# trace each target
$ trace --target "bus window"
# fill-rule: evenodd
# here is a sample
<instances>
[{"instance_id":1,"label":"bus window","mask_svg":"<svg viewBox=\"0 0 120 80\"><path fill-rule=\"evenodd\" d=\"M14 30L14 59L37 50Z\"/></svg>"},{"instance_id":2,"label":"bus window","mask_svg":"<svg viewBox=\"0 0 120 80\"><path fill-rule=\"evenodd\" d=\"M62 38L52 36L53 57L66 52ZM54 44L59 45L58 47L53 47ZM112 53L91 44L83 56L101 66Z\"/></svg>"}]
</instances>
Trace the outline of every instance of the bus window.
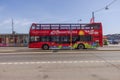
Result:
<instances>
[{"instance_id":1,"label":"bus window","mask_svg":"<svg viewBox=\"0 0 120 80\"><path fill-rule=\"evenodd\" d=\"M51 41L54 42L59 42L59 36L51 36Z\"/></svg>"},{"instance_id":2,"label":"bus window","mask_svg":"<svg viewBox=\"0 0 120 80\"><path fill-rule=\"evenodd\" d=\"M79 41L87 41L85 42L89 41L92 41L92 39L91 35L87 35L85 36L79 36Z\"/></svg>"},{"instance_id":3,"label":"bus window","mask_svg":"<svg viewBox=\"0 0 120 80\"><path fill-rule=\"evenodd\" d=\"M80 26L76 26L77 29L80 29Z\"/></svg>"},{"instance_id":4,"label":"bus window","mask_svg":"<svg viewBox=\"0 0 120 80\"><path fill-rule=\"evenodd\" d=\"M59 25L51 25L51 29L59 29Z\"/></svg>"},{"instance_id":5,"label":"bus window","mask_svg":"<svg viewBox=\"0 0 120 80\"><path fill-rule=\"evenodd\" d=\"M84 36L79 36L79 41L84 41Z\"/></svg>"},{"instance_id":6,"label":"bus window","mask_svg":"<svg viewBox=\"0 0 120 80\"><path fill-rule=\"evenodd\" d=\"M60 29L64 29L69 30L70 28L71 27L61 26Z\"/></svg>"},{"instance_id":7,"label":"bus window","mask_svg":"<svg viewBox=\"0 0 120 80\"><path fill-rule=\"evenodd\" d=\"M71 26L72 31L73 29L77 29L76 26Z\"/></svg>"},{"instance_id":8,"label":"bus window","mask_svg":"<svg viewBox=\"0 0 120 80\"><path fill-rule=\"evenodd\" d=\"M34 30L35 28L35 26L32 26L31 29Z\"/></svg>"},{"instance_id":9,"label":"bus window","mask_svg":"<svg viewBox=\"0 0 120 80\"><path fill-rule=\"evenodd\" d=\"M70 25L65 24L65 26L63 23L61 26L60 24L60 29L64 29L69 30L70 29Z\"/></svg>"},{"instance_id":10,"label":"bus window","mask_svg":"<svg viewBox=\"0 0 120 80\"><path fill-rule=\"evenodd\" d=\"M60 38L60 42L63 43L70 43L70 37L68 36L61 36Z\"/></svg>"},{"instance_id":11,"label":"bus window","mask_svg":"<svg viewBox=\"0 0 120 80\"><path fill-rule=\"evenodd\" d=\"M40 37L39 36L35 36L35 41L37 41L35 42L40 41Z\"/></svg>"},{"instance_id":12,"label":"bus window","mask_svg":"<svg viewBox=\"0 0 120 80\"><path fill-rule=\"evenodd\" d=\"M81 29L85 29L84 25L83 27L82 25Z\"/></svg>"},{"instance_id":13,"label":"bus window","mask_svg":"<svg viewBox=\"0 0 120 80\"><path fill-rule=\"evenodd\" d=\"M91 29L94 29L93 25L92 27L91 25Z\"/></svg>"},{"instance_id":14,"label":"bus window","mask_svg":"<svg viewBox=\"0 0 120 80\"><path fill-rule=\"evenodd\" d=\"M78 37L77 36L73 36L72 39L73 44L74 42L78 41Z\"/></svg>"},{"instance_id":15,"label":"bus window","mask_svg":"<svg viewBox=\"0 0 120 80\"><path fill-rule=\"evenodd\" d=\"M42 42L46 42L50 41L50 40L49 36L41 36L41 40Z\"/></svg>"},{"instance_id":16,"label":"bus window","mask_svg":"<svg viewBox=\"0 0 120 80\"><path fill-rule=\"evenodd\" d=\"M40 37L38 36L31 36L30 38L30 42L35 42L40 41Z\"/></svg>"},{"instance_id":17,"label":"bus window","mask_svg":"<svg viewBox=\"0 0 120 80\"><path fill-rule=\"evenodd\" d=\"M100 24L90 24L91 29L100 29Z\"/></svg>"},{"instance_id":18,"label":"bus window","mask_svg":"<svg viewBox=\"0 0 120 80\"><path fill-rule=\"evenodd\" d=\"M30 42L36 41L35 40L34 36L31 36L30 38Z\"/></svg>"},{"instance_id":19,"label":"bus window","mask_svg":"<svg viewBox=\"0 0 120 80\"><path fill-rule=\"evenodd\" d=\"M52 25L51 29L56 30L60 28L58 27L53 27Z\"/></svg>"},{"instance_id":20,"label":"bus window","mask_svg":"<svg viewBox=\"0 0 120 80\"><path fill-rule=\"evenodd\" d=\"M92 39L91 35L87 35L86 37L85 35L85 41L92 41Z\"/></svg>"},{"instance_id":21,"label":"bus window","mask_svg":"<svg viewBox=\"0 0 120 80\"><path fill-rule=\"evenodd\" d=\"M97 29L101 28L97 25L93 27L95 28L93 29Z\"/></svg>"},{"instance_id":22,"label":"bus window","mask_svg":"<svg viewBox=\"0 0 120 80\"><path fill-rule=\"evenodd\" d=\"M40 28L40 26L36 26L36 29L39 30Z\"/></svg>"},{"instance_id":23,"label":"bus window","mask_svg":"<svg viewBox=\"0 0 120 80\"><path fill-rule=\"evenodd\" d=\"M88 26L86 26L85 29L90 29L90 27Z\"/></svg>"},{"instance_id":24,"label":"bus window","mask_svg":"<svg viewBox=\"0 0 120 80\"><path fill-rule=\"evenodd\" d=\"M71 29L80 29L80 24L72 24L71 27Z\"/></svg>"},{"instance_id":25,"label":"bus window","mask_svg":"<svg viewBox=\"0 0 120 80\"><path fill-rule=\"evenodd\" d=\"M49 30L50 29L50 25L43 25L42 23L41 28L42 29L44 29L47 30L45 29Z\"/></svg>"}]
</instances>

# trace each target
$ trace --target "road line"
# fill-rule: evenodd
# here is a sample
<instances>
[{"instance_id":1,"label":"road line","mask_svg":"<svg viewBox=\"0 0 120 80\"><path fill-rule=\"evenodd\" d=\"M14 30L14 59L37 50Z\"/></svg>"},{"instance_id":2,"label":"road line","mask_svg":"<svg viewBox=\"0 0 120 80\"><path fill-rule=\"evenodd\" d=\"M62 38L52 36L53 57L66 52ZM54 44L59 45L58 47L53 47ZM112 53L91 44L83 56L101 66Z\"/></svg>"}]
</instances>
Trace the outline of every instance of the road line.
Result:
<instances>
[{"instance_id":1,"label":"road line","mask_svg":"<svg viewBox=\"0 0 120 80\"><path fill-rule=\"evenodd\" d=\"M96 61L92 60L88 60L90 61L45 61L31 62L1 62L0 65L22 65L27 64L25 65L32 64L65 64L78 63L108 63L106 62L115 63L120 63L120 60L105 60L107 61L101 60L94 60Z\"/></svg>"}]
</instances>

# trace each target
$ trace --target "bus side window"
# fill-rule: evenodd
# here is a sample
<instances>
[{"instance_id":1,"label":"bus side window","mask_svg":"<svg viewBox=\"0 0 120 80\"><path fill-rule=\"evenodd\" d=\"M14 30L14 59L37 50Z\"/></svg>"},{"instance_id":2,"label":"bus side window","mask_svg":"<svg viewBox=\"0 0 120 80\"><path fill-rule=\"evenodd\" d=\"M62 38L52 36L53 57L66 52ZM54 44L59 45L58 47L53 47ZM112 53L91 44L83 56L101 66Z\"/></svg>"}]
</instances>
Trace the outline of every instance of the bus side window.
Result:
<instances>
[{"instance_id":1,"label":"bus side window","mask_svg":"<svg viewBox=\"0 0 120 80\"><path fill-rule=\"evenodd\" d=\"M79 41L85 41L84 36L79 36Z\"/></svg>"},{"instance_id":2,"label":"bus side window","mask_svg":"<svg viewBox=\"0 0 120 80\"><path fill-rule=\"evenodd\" d=\"M83 26L81 26L81 29L85 29L85 27Z\"/></svg>"},{"instance_id":3,"label":"bus side window","mask_svg":"<svg viewBox=\"0 0 120 80\"><path fill-rule=\"evenodd\" d=\"M63 43L70 43L70 37L68 36L61 36L60 38L60 42Z\"/></svg>"},{"instance_id":4,"label":"bus side window","mask_svg":"<svg viewBox=\"0 0 120 80\"><path fill-rule=\"evenodd\" d=\"M88 35L84 36L79 36L79 41L92 41L92 39L91 35Z\"/></svg>"},{"instance_id":5,"label":"bus side window","mask_svg":"<svg viewBox=\"0 0 120 80\"><path fill-rule=\"evenodd\" d=\"M38 36L31 36L30 38L30 42L36 42L40 41L40 37Z\"/></svg>"},{"instance_id":6,"label":"bus side window","mask_svg":"<svg viewBox=\"0 0 120 80\"><path fill-rule=\"evenodd\" d=\"M63 30L69 30L70 29L70 25L65 24L65 26L63 23L61 26L60 24L60 29Z\"/></svg>"},{"instance_id":7,"label":"bus side window","mask_svg":"<svg viewBox=\"0 0 120 80\"><path fill-rule=\"evenodd\" d=\"M61 26L60 29L63 30L69 30L71 28L67 26L68 27L64 26Z\"/></svg>"},{"instance_id":8,"label":"bus side window","mask_svg":"<svg viewBox=\"0 0 120 80\"><path fill-rule=\"evenodd\" d=\"M40 26L36 26L36 29L39 30L40 28Z\"/></svg>"},{"instance_id":9,"label":"bus side window","mask_svg":"<svg viewBox=\"0 0 120 80\"><path fill-rule=\"evenodd\" d=\"M51 29L55 30L59 29L59 26L51 26Z\"/></svg>"},{"instance_id":10,"label":"bus side window","mask_svg":"<svg viewBox=\"0 0 120 80\"><path fill-rule=\"evenodd\" d=\"M97 29L101 28L97 25L93 27L95 28L93 29Z\"/></svg>"},{"instance_id":11,"label":"bus side window","mask_svg":"<svg viewBox=\"0 0 120 80\"><path fill-rule=\"evenodd\" d=\"M93 29L95 28L91 26L91 29Z\"/></svg>"},{"instance_id":12,"label":"bus side window","mask_svg":"<svg viewBox=\"0 0 120 80\"><path fill-rule=\"evenodd\" d=\"M78 41L78 37L77 36L73 36L72 39L73 44L74 42Z\"/></svg>"},{"instance_id":13,"label":"bus side window","mask_svg":"<svg viewBox=\"0 0 120 80\"><path fill-rule=\"evenodd\" d=\"M41 24L41 29L45 30L49 30L50 29L50 25L48 24Z\"/></svg>"},{"instance_id":14,"label":"bus side window","mask_svg":"<svg viewBox=\"0 0 120 80\"><path fill-rule=\"evenodd\" d=\"M35 37L33 36L30 37L30 42L34 42L35 41Z\"/></svg>"},{"instance_id":15,"label":"bus side window","mask_svg":"<svg viewBox=\"0 0 120 80\"><path fill-rule=\"evenodd\" d=\"M92 36L91 35L87 35L86 37L85 35L85 41L92 41Z\"/></svg>"},{"instance_id":16,"label":"bus side window","mask_svg":"<svg viewBox=\"0 0 120 80\"><path fill-rule=\"evenodd\" d=\"M35 28L35 26L32 26L31 29L34 30Z\"/></svg>"},{"instance_id":17,"label":"bus side window","mask_svg":"<svg viewBox=\"0 0 120 80\"><path fill-rule=\"evenodd\" d=\"M35 42L40 41L40 37L39 36L35 36L35 41L37 41Z\"/></svg>"},{"instance_id":18,"label":"bus side window","mask_svg":"<svg viewBox=\"0 0 120 80\"><path fill-rule=\"evenodd\" d=\"M71 26L72 31L73 29L77 29L76 26Z\"/></svg>"},{"instance_id":19,"label":"bus side window","mask_svg":"<svg viewBox=\"0 0 120 80\"><path fill-rule=\"evenodd\" d=\"M80 24L71 24L70 27L71 25L71 29L80 29Z\"/></svg>"},{"instance_id":20,"label":"bus side window","mask_svg":"<svg viewBox=\"0 0 120 80\"><path fill-rule=\"evenodd\" d=\"M59 36L51 36L51 41L54 42L59 42Z\"/></svg>"},{"instance_id":21,"label":"bus side window","mask_svg":"<svg viewBox=\"0 0 120 80\"><path fill-rule=\"evenodd\" d=\"M86 26L85 29L90 29L90 27L88 26Z\"/></svg>"},{"instance_id":22,"label":"bus side window","mask_svg":"<svg viewBox=\"0 0 120 80\"><path fill-rule=\"evenodd\" d=\"M41 36L41 40L42 42L46 42L50 41L50 37L48 36Z\"/></svg>"}]
</instances>

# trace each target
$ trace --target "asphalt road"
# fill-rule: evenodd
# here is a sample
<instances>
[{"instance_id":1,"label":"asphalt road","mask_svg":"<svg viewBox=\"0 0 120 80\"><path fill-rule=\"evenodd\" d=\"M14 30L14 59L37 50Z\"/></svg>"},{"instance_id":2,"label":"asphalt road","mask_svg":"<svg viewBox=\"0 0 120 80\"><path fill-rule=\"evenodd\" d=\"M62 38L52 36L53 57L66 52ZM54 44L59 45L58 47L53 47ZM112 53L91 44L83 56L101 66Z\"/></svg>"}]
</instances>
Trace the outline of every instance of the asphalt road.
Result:
<instances>
[{"instance_id":1,"label":"asphalt road","mask_svg":"<svg viewBox=\"0 0 120 80\"><path fill-rule=\"evenodd\" d=\"M71 53L63 53L65 52L59 53L55 53L57 52L51 53L46 53L42 54L36 53L34 54L33 52L33 54L29 52L29 55L28 53L26 54L27 53L21 54L16 54L18 53L10 54L9 53L7 54L2 53L4 54L0 54L0 62L36 62L40 61L40 62L44 61L48 62L46 61L74 61L87 60L85 61L91 60L95 60L93 61L98 60L103 60L94 52L95 53L90 52L92 53L73 53L75 52Z\"/></svg>"},{"instance_id":2,"label":"asphalt road","mask_svg":"<svg viewBox=\"0 0 120 80\"><path fill-rule=\"evenodd\" d=\"M68 50L66 52L65 50L61 52L59 51L60 52L54 51L56 52L52 51L51 53L51 50L49 54L49 52L42 52L44 53L40 52L22 52L6 53L0 53L0 62L22 62L22 61L26 62L29 61L27 62L38 61L70 61L79 60L77 61L82 60L87 60L85 61L90 60L115 60L113 59L118 60L120 59L120 51L93 51L95 50L91 51L81 51L83 50L79 51L78 50L74 51Z\"/></svg>"},{"instance_id":3,"label":"asphalt road","mask_svg":"<svg viewBox=\"0 0 120 80\"><path fill-rule=\"evenodd\" d=\"M55 52L51 53L41 54L32 52L26 53L25 52L21 54L22 53L11 53L3 54L5 53L0 53L0 80L120 80L120 51L80 51L80 53L63 53L65 52L59 53Z\"/></svg>"}]
</instances>

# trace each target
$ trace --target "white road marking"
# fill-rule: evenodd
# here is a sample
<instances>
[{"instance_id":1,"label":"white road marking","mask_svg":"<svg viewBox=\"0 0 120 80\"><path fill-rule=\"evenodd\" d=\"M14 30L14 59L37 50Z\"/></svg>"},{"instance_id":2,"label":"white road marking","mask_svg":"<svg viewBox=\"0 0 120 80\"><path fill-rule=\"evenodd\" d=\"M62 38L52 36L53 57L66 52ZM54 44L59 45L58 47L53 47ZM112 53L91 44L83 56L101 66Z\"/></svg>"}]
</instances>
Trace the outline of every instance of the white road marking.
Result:
<instances>
[{"instance_id":1,"label":"white road marking","mask_svg":"<svg viewBox=\"0 0 120 80\"><path fill-rule=\"evenodd\" d=\"M106 62L115 63L120 63L120 60L105 60L107 61L101 60L94 60L96 61L92 60L88 60L90 61L45 61L31 62L0 62L0 65L22 65L27 64L25 65L32 64L64 64L77 63L108 63Z\"/></svg>"}]
</instances>

